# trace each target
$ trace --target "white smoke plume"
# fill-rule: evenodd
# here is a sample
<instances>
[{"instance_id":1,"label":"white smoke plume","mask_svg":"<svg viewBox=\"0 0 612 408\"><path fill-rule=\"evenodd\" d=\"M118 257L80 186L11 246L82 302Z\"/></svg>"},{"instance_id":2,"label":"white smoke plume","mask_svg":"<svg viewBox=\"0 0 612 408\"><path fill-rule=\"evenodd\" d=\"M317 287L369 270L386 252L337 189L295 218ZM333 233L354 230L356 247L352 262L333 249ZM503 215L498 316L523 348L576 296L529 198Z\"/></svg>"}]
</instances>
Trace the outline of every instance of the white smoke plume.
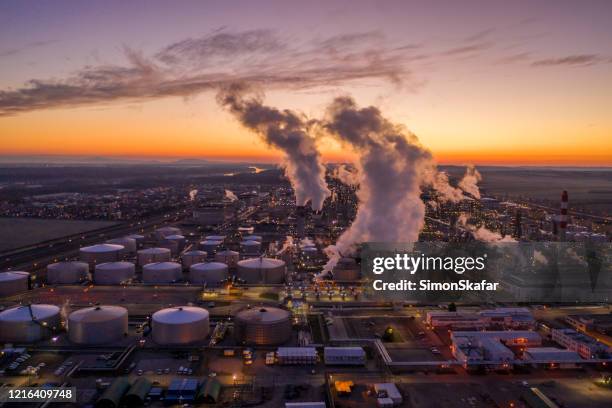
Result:
<instances>
[{"instance_id":1,"label":"white smoke plume","mask_svg":"<svg viewBox=\"0 0 612 408\"><path fill-rule=\"evenodd\" d=\"M359 181L359 176L356 169L350 167L344 164L340 164L334 169L331 176L339 180L343 183L350 186L354 186L358 185Z\"/></svg>"},{"instance_id":2,"label":"white smoke plume","mask_svg":"<svg viewBox=\"0 0 612 408\"><path fill-rule=\"evenodd\" d=\"M287 235L282 247L278 252L278 254L282 254L286 251L288 250L292 250L294 243L293 237L289 235Z\"/></svg>"},{"instance_id":3,"label":"white smoke plume","mask_svg":"<svg viewBox=\"0 0 612 408\"><path fill-rule=\"evenodd\" d=\"M484 242L518 242L510 236L502 236L499 232L492 231L483 226L479 227L473 226L475 225L468 224L469 218L465 213L461 213L458 218L457 223L461 225L472 234L472 235L476 240Z\"/></svg>"},{"instance_id":4,"label":"white smoke plume","mask_svg":"<svg viewBox=\"0 0 612 408\"><path fill-rule=\"evenodd\" d=\"M310 134L311 122L301 115L290 110L281 110L263 105L261 96L257 95L247 98L243 95L249 90L243 85L235 84L220 91L217 97L219 104L230 110L244 126L260 134L266 143L273 147L280 149L285 154L285 172L295 191L297 205L306 205L309 200L313 209L317 211L321 210L325 199L330 195L325 179L325 168L321 161L321 157L316 145L315 140Z\"/></svg>"},{"instance_id":5,"label":"white smoke plume","mask_svg":"<svg viewBox=\"0 0 612 408\"><path fill-rule=\"evenodd\" d=\"M237 201L238 199L238 197L230 190L225 189L225 197L231 201Z\"/></svg>"},{"instance_id":6,"label":"white smoke plume","mask_svg":"<svg viewBox=\"0 0 612 408\"><path fill-rule=\"evenodd\" d=\"M429 182L438 193L442 201L449 201L455 203L463 200L466 198L461 189L451 186L449 182L448 174L445 172L438 172L435 167L435 165L433 165L426 174L430 177Z\"/></svg>"},{"instance_id":7,"label":"white smoke plume","mask_svg":"<svg viewBox=\"0 0 612 408\"><path fill-rule=\"evenodd\" d=\"M189 199L190 201L194 201L198 193L198 191L197 189L193 189L189 191Z\"/></svg>"},{"instance_id":8,"label":"white smoke plume","mask_svg":"<svg viewBox=\"0 0 612 408\"><path fill-rule=\"evenodd\" d=\"M462 180L458 184L461 189L466 192L472 195L475 199L480 199L481 195L479 190L478 183L482 180L482 176L474 166L471 165L467 167L466 172Z\"/></svg>"},{"instance_id":9,"label":"white smoke plume","mask_svg":"<svg viewBox=\"0 0 612 408\"><path fill-rule=\"evenodd\" d=\"M403 128L386 120L376 107L358 108L354 100L348 97L336 98L328 110L328 116L323 125L328 132L358 153L359 159L356 165L358 171L360 188L357 192L359 204L356 216L352 224L339 238L335 245L327 247L325 251L330 259L323 271L325 273L332 269L340 258L354 252L357 244L368 241L415 242L424 225L425 206L420 197L421 186L431 180L432 155L420 145L417 138Z\"/></svg>"},{"instance_id":10,"label":"white smoke plume","mask_svg":"<svg viewBox=\"0 0 612 408\"><path fill-rule=\"evenodd\" d=\"M540 251L538 250L534 250L533 257L534 261L537 263L544 265L548 265L548 260L544 254Z\"/></svg>"},{"instance_id":11,"label":"white smoke plume","mask_svg":"<svg viewBox=\"0 0 612 408\"><path fill-rule=\"evenodd\" d=\"M313 246L314 244L314 243L311 238L306 237L300 240L300 246L304 247L305 246Z\"/></svg>"}]
</instances>

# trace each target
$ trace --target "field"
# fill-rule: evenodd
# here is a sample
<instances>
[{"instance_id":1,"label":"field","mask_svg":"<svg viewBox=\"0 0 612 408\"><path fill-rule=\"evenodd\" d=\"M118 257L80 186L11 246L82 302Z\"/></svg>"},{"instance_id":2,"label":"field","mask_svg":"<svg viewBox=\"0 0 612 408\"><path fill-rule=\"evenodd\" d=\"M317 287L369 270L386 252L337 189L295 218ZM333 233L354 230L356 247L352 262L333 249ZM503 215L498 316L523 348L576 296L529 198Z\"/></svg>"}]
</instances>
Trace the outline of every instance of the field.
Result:
<instances>
[{"instance_id":1,"label":"field","mask_svg":"<svg viewBox=\"0 0 612 408\"><path fill-rule=\"evenodd\" d=\"M45 241L85 232L114 225L114 222L104 221L59 220L48 219L14 218L0 218L0 252L7 251Z\"/></svg>"}]
</instances>

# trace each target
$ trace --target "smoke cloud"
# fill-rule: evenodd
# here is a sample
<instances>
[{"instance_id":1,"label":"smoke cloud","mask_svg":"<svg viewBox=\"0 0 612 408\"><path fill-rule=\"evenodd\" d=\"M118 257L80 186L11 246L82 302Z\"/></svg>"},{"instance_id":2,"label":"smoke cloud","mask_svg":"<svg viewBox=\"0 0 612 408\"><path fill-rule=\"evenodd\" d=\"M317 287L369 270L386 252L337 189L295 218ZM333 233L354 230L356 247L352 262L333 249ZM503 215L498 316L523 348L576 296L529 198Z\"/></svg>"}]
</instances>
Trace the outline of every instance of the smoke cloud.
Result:
<instances>
[{"instance_id":1,"label":"smoke cloud","mask_svg":"<svg viewBox=\"0 0 612 408\"><path fill-rule=\"evenodd\" d=\"M359 108L353 99L348 97L340 97L335 99L328 109L327 118L322 125L332 135L359 154L359 159L357 163L359 188L357 194L359 205L355 219L351 225L339 238L335 245L329 246L325 251L330 259L323 272L330 271L342 255L348 255L354 251L359 243L369 241L415 242L424 224L425 206L420 197L421 190L420 186L426 181L426 175L431 167L432 157L418 142L417 138L401 127L388 121L376 107Z\"/></svg>"},{"instance_id":2,"label":"smoke cloud","mask_svg":"<svg viewBox=\"0 0 612 408\"><path fill-rule=\"evenodd\" d=\"M321 157L316 145L315 140L310 134L312 123L301 115L290 110L280 110L263 104L262 97L257 95L247 98L244 95L248 90L244 85L235 84L224 88L218 93L217 98L220 105L226 107L245 127L258 133L271 146L279 149L285 154L285 173L294 188L296 196L296 204L304 206L310 201L313 209L318 211L322 209L324 200L330 195L325 179L325 168L321 161Z\"/></svg>"},{"instance_id":3,"label":"smoke cloud","mask_svg":"<svg viewBox=\"0 0 612 408\"><path fill-rule=\"evenodd\" d=\"M350 186L356 186L359 182L359 178L358 174L356 170L344 164L340 164L334 169L331 176L339 180L343 183Z\"/></svg>"},{"instance_id":4,"label":"smoke cloud","mask_svg":"<svg viewBox=\"0 0 612 408\"><path fill-rule=\"evenodd\" d=\"M230 190L225 189L225 197L231 201L237 201L238 199L238 197Z\"/></svg>"},{"instance_id":5,"label":"smoke cloud","mask_svg":"<svg viewBox=\"0 0 612 408\"><path fill-rule=\"evenodd\" d=\"M492 231L483 226L477 227L468 223L469 218L465 213L461 213L457 221L462 226L469 231L476 240L484 242L518 242L510 236L502 236L499 232Z\"/></svg>"},{"instance_id":6,"label":"smoke cloud","mask_svg":"<svg viewBox=\"0 0 612 408\"><path fill-rule=\"evenodd\" d=\"M480 199L481 195L477 184L482 180L482 176L474 166L468 166L465 174L463 178L459 183L459 187L464 191L472 195L475 199Z\"/></svg>"}]
</instances>

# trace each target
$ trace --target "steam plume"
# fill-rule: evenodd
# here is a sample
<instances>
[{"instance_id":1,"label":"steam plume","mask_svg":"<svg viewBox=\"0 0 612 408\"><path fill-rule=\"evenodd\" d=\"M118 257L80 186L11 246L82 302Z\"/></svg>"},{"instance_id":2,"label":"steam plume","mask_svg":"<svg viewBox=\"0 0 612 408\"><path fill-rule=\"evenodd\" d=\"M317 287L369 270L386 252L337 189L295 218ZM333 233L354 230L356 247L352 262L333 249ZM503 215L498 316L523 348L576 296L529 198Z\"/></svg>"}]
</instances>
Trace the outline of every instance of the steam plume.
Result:
<instances>
[{"instance_id":1,"label":"steam plume","mask_svg":"<svg viewBox=\"0 0 612 408\"><path fill-rule=\"evenodd\" d=\"M340 164L333 170L332 175L335 179L336 178L346 185L353 186L358 185L359 179L359 175L358 177L357 171L344 164Z\"/></svg>"},{"instance_id":2,"label":"steam plume","mask_svg":"<svg viewBox=\"0 0 612 408\"><path fill-rule=\"evenodd\" d=\"M349 146L360 155L357 165L360 188L357 192L359 205L355 219L349 228L341 235L336 244L325 249L330 260L324 269L324 274L332 269L342 255L347 255L354 251L356 244L369 241L415 242L424 224L425 206L420 197L420 186L427 181L431 167L432 158L429 152L420 146L416 137L401 127L388 121L376 107L358 108L354 100L348 97L335 98L328 110L328 116L324 124L324 128L343 143Z\"/></svg>"},{"instance_id":3,"label":"steam plume","mask_svg":"<svg viewBox=\"0 0 612 408\"><path fill-rule=\"evenodd\" d=\"M482 180L482 176L475 167L472 165L467 167L466 172L463 178L459 183L459 187L464 191L472 195L475 199L480 199L481 195L477 183Z\"/></svg>"},{"instance_id":4,"label":"steam plume","mask_svg":"<svg viewBox=\"0 0 612 408\"><path fill-rule=\"evenodd\" d=\"M322 209L324 200L330 195L325 179L325 169L313 137L309 133L311 123L302 116L290 110L281 110L263 105L261 96L254 96L247 99L243 96L247 90L244 86L235 84L221 90L217 96L218 103L230 110L244 126L260 134L266 143L283 151L285 155L285 174L289 179L295 191L297 205L306 205L309 200L313 209L318 211Z\"/></svg>"},{"instance_id":5,"label":"steam plume","mask_svg":"<svg viewBox=\"0 0 612 408\"><path fill-rule=\"evenodd\" d=\"M238 198L232 191L225 189L225 197L231 201L237 201L238 199Z\"/></svg>"}]
</instances>

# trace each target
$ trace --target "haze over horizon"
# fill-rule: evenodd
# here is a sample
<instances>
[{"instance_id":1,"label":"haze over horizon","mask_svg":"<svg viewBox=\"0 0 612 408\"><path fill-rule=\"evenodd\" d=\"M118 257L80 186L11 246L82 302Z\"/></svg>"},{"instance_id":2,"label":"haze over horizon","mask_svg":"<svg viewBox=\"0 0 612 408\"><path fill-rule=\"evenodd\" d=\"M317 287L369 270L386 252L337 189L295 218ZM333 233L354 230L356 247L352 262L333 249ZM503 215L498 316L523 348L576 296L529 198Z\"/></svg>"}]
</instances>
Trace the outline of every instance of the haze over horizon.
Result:
<instances>
[{"instance_id":1,"label":"haze over horizon","mask_svg":"<svg viewBox=\"0 0 612 408\"><path fill-rule=\"evenodd\" d=\"M314 2L303 4L271 1L259 3L169 2L108 2L96 4L65 1L41 3L6 1L0 7L0 156L11 157L46 155L153 158L200 158L231 161L276 162L282 156L240 125L214 101L217 88L229 82L249 82L265 95L265 103L319 118L334 97L350 94L363 106L376 104L391 118L414 132L441 164L585 166L612 166L612 29L609 24L612 2L535 1L512 4L478 1L463 2L439 1L426 5L413 2ZM317 140L325 162L350 161L355 158L330 137Z\"/></svg>"}]
</instances>

